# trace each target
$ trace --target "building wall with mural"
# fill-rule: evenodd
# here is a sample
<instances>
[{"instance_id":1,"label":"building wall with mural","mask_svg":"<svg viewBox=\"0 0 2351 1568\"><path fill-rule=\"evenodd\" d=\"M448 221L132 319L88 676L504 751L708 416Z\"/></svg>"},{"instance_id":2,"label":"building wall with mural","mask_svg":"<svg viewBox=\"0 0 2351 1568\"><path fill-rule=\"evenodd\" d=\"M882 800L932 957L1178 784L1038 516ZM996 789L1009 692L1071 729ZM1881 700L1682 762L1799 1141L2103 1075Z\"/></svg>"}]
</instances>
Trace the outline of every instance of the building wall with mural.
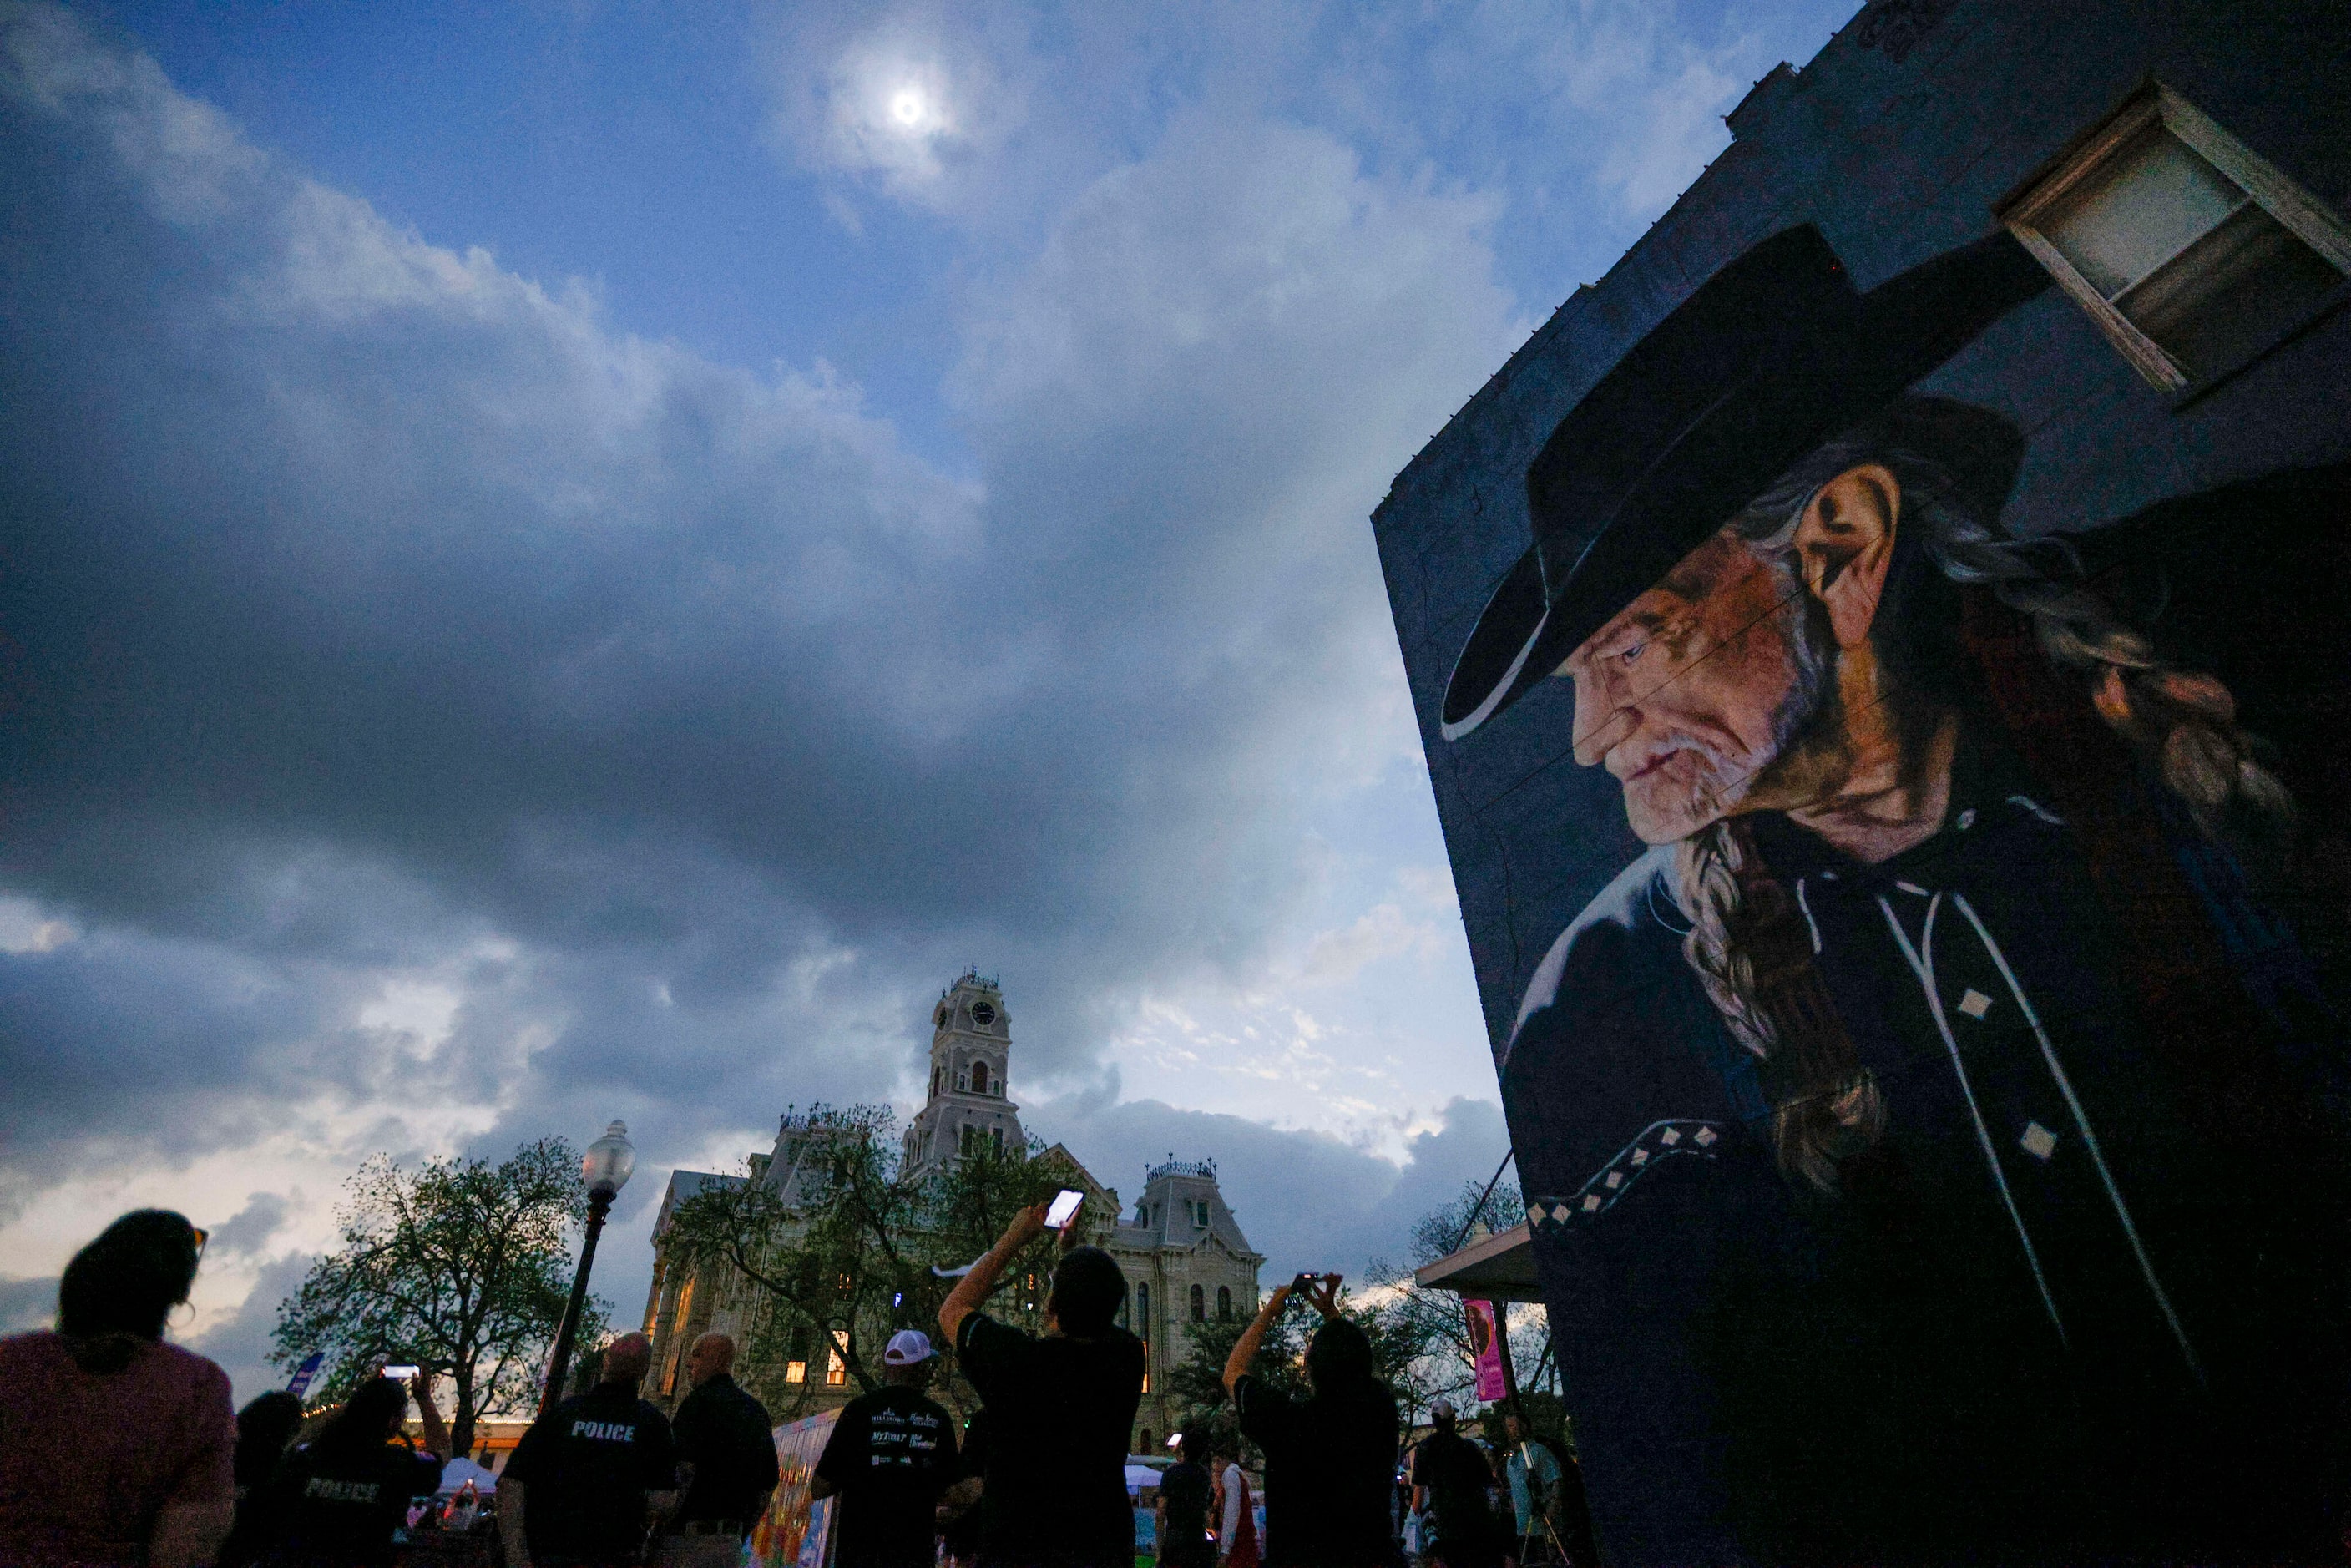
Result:
<instances>
[{"instance_id":1,"label":"building wall with mural","mask_svg":"<svg viewBox=\"0 0 2351 1568\"><path fill-rule=\"evenodd\" d=\"M1398 476L1373 522L1465 922L1603 1549L1613 1562L2304 1560L2338 1532L2351 1082L2344 1043L2351 776L2341 764L2351 636L2351 35L2333 6L1873 0L1803 68L1778 68L1729 116L1732 144L1604 279L1578 290Z\"/></svg>"}]
</instances>

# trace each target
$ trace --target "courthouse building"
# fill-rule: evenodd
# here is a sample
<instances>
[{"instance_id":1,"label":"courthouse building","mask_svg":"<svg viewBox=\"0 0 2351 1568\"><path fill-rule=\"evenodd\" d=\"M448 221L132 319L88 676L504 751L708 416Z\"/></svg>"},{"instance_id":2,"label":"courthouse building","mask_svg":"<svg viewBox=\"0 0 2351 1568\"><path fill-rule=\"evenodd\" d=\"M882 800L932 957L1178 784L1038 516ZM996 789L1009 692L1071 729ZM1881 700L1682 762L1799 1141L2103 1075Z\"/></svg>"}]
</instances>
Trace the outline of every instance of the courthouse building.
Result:
<instances>
[{"instance_id":1,"label":"courthouse building","mask_svg":"<svg viewBox=\"0 0 2351 1568\"><path fill-rule=\"evenodd\" d=\"M1063 1166L1069 1185L1088 1194L1088 1211L1120 1216L1091 1238L1116 1258L1130 1285L1124 1322L1149 1347L1148 1380L1133 1439L1137 1451L1152 1452L1181 1417L1166 1394L1167 1375L1188 1357L1190 1324L1244 1320L1256 1311L1260 1262L1219 1190L1213 1161L1165 1160L1145 1169L1142 1195L1130 1215L1114 1188L1106 1187L1060 1145L1038 1156ZM1028 1138L1009 1093L1010 1019L998 982L968 970L943 993L934 1011L926 1099L903 1134L901 1170L920 1179L983 1144L997 1151L1025 1149ZM644 1396L670 1411L688 1390L684 1357L695 1336L716 1328L747 1344L758 1296L726 1268L691 1267L671 1258L664 1239L677 1206L713 1186L757 1182L772 1189L788 1211L813 1199L806 1179L817 1164L806 1128L787 1117L771 1152L750 1155L748 1176L674 1170L654 1221L655 1268L643 1326L655 1343ZM806 1392L797 1414L835 1406L859 1393L840 1356L810 1333L786 1365L786 1383Z\"/></svg>"}]
</instances>

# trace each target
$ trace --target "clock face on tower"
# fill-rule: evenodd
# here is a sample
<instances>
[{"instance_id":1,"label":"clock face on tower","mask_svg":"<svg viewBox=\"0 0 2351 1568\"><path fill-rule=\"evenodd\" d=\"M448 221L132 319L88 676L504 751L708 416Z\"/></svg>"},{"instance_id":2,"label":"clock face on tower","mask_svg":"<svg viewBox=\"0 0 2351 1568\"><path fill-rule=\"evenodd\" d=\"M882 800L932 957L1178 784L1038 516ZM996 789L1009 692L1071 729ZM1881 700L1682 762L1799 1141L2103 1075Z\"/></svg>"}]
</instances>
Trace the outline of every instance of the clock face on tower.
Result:
<instances>
[{"instance_id":1,"label":"clock face on tower","mask_svg":"<svg viewBox=\"0 0 2351 1568\"><path fill-rule=\"evenodd\" d=\"M991 1027L997 1017L996 1009L985 1000L973 1003L969 1011L974 1023L981 1029Z\"/></svg>"}]
</instances>

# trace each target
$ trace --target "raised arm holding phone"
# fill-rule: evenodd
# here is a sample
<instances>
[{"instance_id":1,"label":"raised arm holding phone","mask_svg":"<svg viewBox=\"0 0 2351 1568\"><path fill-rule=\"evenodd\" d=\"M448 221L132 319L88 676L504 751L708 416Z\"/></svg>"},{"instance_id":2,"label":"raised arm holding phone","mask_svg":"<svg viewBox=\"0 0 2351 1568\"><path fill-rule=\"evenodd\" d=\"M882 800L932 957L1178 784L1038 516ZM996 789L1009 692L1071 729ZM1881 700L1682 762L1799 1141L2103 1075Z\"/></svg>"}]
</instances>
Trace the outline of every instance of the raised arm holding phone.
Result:
<instances>
[{"instance_id":1,"label":"raised arm holding phone","mask_svg":"<svg viewBox=\"0 0 2351 1568\"><path fill-rule=\"evenodd\" d=\"M1241 1429L1266 1454L1266 1546L1269 1559L1290 1568L1384 1568L1398 1560L1390 1522L1389 1499L1397 1448L1398 1425L1393 1395L1376 1376L1370 1341L1339 1303L1341 1275L1301 1273L1271 1292L1235 1344L1223 1375L1234 1400ZM1291 1298L1303 1292L1322 1318L1305 1352L1311 1396L1300 1400L1270 1386L1249 1371L1272 1325Z\"/></svg>"},{"instance_id":2,"label":"raised arm holding phone","mask_svg":"<svg viewBox=\"0 0 2351 1568\"><path fill-rule=\"evenodd\" d=\"M434 1398L432 1375L413 1365L387 1365L376 1378L366 1380L311 1439L287 1455L272 1482L280 1525L271 1561L289 1568L377 1568L390 1564L412 1500L434 1495L450 1452L448 1434ZM425 1429L422 1449L409 1446L402 1429L412 1398Z\"/></svg>"},{"instance_id":3,"label":"raised arm holding phone","mask_svg":"<svg viewBox=\"0 0 2351 1568\"><path fill-rule=\"evenodd\" d=\"M1124 1481L1124 1456L1143 1384L1145 1356L1141 1341L1114 1322L1127 1286L1110 1254L1077 1241L1082 1195L1023 1208L987 1254L959 1281L940 1309L939 1325L987 1410L991 1429L984 1478L981 1563L1038 1568L1131 1568L1134 1529ZM1048 1229L1050 1216L1064 1213L1041 1337L998 1322L981 1310L1015 1257Z\"/></svg>"}]
</instances>

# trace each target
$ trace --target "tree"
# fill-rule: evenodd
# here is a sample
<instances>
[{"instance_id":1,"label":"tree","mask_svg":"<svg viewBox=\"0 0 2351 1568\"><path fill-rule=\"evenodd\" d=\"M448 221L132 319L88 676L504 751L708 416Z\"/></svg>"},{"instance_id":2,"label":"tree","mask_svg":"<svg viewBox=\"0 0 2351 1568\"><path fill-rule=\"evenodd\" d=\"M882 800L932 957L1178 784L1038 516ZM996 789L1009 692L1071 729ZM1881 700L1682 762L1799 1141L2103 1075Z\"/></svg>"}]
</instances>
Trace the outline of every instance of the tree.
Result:
<instances>
[{"instance_id":1,"label":"tree","mask_svg":"<svg viewBox=\"0 0 2351 1568\"><path fill-rule=\"evenodd\" d=\"M752 1293L749 1329L738 1364L743 1381L780 1413L792 1414L810 1404L820 1385L812 1376L794 1385L782 1374L792 1360L812 1366L819 1350L841 1356L847 1376L866 1392L880 1385L880 1350L896 1329L914 1326L934 1333L937 1311L953 1281L933 1274L932 1266L966 1264L991 1247L1020 1207L1051 1195L1069 1173L1036 1142L1008 1151L982 1142L927 1176L904 1169L893 1112L884 1105L817 1106L786 1113L783 1139L799 1165L789 1195L752 1171L741 1183L706 1187L674 1210L664 1238L671 1266L709 1274ZM1032 1324L1040 1318L1051 1257L1048 1240L1006 1272L1007 1304L990 1307L996 1316ZM946 1346L945 1402L966 1409L977 1404Z\"/></svg>"},{"instance_id":2,"label":"tree","mask_svg":"<svg viewBox=\"0 0 2351 1568\"><path fill-rule=\"evenodd\" d=\"M1451 1291L1422 1289L1414 1282L1414 1270L1448 1255L1467 1239L1517 1225L1524 1207L1516 1186L1499 1182L1489 1190L1471 1181L1450 1202L1416 1220L1410 1234L1408 1264L1401 1267L1375 1260L1369 1273L1378 1283L1370 1294L1383 1360L1394 1369L1387 1375L1412 1421L1440 1396L1466 1405L1475 1389L1475 1354L1460 1299ZM1524 1388L1541 1381L1550 1365L1548 1338L1537 1312L1520 1312L1510 1332L1510 1349Z\"/></svg>"},{"instance_id":3,"label":"tree","mask_svg":"<svg viewBox=\"0 0 2351 1568\"><path fill-rule=\"evenodd\" d=\"M323 1351L334 1364L319 1394L339 1400L383 1363L412 1363L452 1381L457 1403L451 1440L458 1451L470 1450L478 1417L530 1407L538 1392L537 1380L567 1303L572 1265L569 1238L584 1221L587 1197L576 1152L560 1137L523 1145L506 1161L435 1159L413 1171L381 1155L365 1162L347 1185L347 1201L338 1212L340 1248L315 1261L296 1294L280 1302L269 1360L284 1367ZM592 1298L578 1339L590 1344L601 1332L607 1308Z\"/></svg>"},{"instance_id":4,"label":"tree","mask_svg":"<svg viewBox=\"0 0 2351 1568\"><path fill-rule=\"evenodd\" d=\"M1166 1386L1176 1404L1180 1431L1204 1431L1211 1443L1239 1441L1238 1421L1223 1382L1224 1368L1249 1321L1238 1319L1189 1324L1186 1331L1190 1349L1185 1360L1170 1374ZM1322 1320L1310 1299L1301 1294L1290 1297L1270 1327L1247 1371L1271 1389L1287 1396L1304 1397L1310 1390L1305 1372L1305 1348ZM1396 1371L1390 1341L1375 1310L1351 1301L1343 1287L1340 1307L1372 1340L1375 1375L1390 1382Z\"/></svg>"}]
</instances>

